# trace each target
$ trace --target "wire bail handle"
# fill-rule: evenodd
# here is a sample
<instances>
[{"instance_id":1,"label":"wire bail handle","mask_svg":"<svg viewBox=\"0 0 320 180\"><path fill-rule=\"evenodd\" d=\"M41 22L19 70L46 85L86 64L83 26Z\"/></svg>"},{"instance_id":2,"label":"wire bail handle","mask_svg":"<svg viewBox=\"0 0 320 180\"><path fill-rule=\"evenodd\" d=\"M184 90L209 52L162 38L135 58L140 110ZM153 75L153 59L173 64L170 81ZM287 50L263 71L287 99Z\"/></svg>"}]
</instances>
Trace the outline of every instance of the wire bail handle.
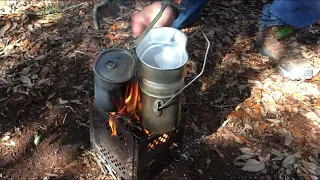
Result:
<instances>
[{"instance_id":1,"label":"wire bail handle","mask_svg":"<svg viewBox=\"0 0 320 180\"><path fill-rule=\"evenodd\" d=\"M176 3L171 1L172 0L163 0L161 6L161 8L159 12L156 16L151 22L148 26L138 38L131 43L129 44L128 49L131 50L137 47L144 38L153 27L160 18L162 15L165 9L168 5L172 5L173 7L179 9L177 10L182 10L186 9L182 6Z\"/></svg>"}]
</instances>

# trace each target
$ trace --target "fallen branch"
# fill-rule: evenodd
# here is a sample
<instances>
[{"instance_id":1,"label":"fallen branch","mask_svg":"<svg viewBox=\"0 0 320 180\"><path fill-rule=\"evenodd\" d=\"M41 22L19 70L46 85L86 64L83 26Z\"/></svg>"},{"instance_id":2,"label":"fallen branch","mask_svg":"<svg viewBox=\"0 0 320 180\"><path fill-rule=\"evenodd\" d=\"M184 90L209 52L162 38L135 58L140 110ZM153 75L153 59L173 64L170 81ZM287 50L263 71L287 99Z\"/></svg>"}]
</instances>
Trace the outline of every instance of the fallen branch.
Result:
<instances>
[{"instance_id":1,"label":"fallen branch","mask_svg":"<svg viewBox=\"0 0 320 180\"><path fill-rule=\"evenodd\" d=\"M79 4L73 5L71 6L63 9L62 11L64 12L68 10L76 8L80 6L86 5L89 3L86 2L84 2Z\"/></svg>"},{"instance_id":2,"label":"fallen branch","mask_svg":"<svg viewBox=\"0 0 320 180\"><path fill-rule=\"evenodd\" d=\"M95 5L93 11L93 16L94 26L97 31L99 28L98 20L97 15L99 8L100 8L106 5L108 3L113 1L111 0L103 0L102 2Z\"/></svg>"},{"instance_id":3,"label":"fallen branch","mask_svg":"<svg viewBox=\"0 0 320 180\"><path fill-rule=\"evenodd\" d=\"M90 126L86 124L82 123L78 121L76 121L79 125L84 126L90 128Z\"/></svg>"}]
</instances>

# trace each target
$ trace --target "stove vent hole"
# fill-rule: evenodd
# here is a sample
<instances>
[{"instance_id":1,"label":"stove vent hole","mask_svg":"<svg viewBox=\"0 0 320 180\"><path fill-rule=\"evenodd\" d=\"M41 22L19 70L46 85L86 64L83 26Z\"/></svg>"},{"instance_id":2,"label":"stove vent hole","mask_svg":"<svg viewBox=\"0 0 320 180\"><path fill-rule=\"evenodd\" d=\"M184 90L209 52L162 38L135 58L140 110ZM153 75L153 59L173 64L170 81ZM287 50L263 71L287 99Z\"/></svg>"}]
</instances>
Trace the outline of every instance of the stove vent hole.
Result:
<instances>
[{"instance_id":1,"label":"stove vent hole","mask_svg":"<svg viewBox=\"0 0 320 180\"><path fill-rule=\"evenodd\" d=\"M105 123L105 120L103 118L99 118L98 122L101 123Z\"/></svg>"},{"instance_id":2,"label":"stove vent hole","mask_svg":"<svg viewBox=\"0 0 320 180\"><path fill-rule=\"evenodd\" d=\"M106 124L106 128L109 132L111 130L110 126Z\"/></svg>"},{"instance_id":3,"label":"stove vent hole","mask_svg":"<svg viewBox=\"0 0 320 180\"><path fill-rule=\"evenodd\" d=\"M163 135L158 137L158 139L156 139L151 143L148 144L148 152L152 151L153 150L158 146L166 142L167 142L167 141L169 138L171 134L167 135L169 134L165 134Z\"/></svg>"},{"instance_id":4,"label":"stove vent hole","mask_svg":"<svg viewBox=\"0 0 320 180\"><path fill-rule=\"evenodd\" d=\"M104 148L99 151L103 153L107 150L105 148Z\"/></svg>"}]
</instances>

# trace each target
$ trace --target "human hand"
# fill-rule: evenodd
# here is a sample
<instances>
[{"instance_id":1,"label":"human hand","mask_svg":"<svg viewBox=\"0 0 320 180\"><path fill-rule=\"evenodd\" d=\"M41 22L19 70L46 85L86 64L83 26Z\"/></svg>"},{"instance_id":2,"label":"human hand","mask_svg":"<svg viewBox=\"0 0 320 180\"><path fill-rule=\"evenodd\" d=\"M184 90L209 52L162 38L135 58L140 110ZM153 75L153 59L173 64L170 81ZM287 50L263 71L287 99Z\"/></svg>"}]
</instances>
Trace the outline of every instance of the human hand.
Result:
<instances>
[{"instance_id":1,"label":"human hand","mask_svg":"<svg viewBox=\"0 0 320 180\"><path fill-rule=\"evenodd\" d=\"M161 8L161 1L156 1L146 7L142 10L134 14L131 19L131 23L132 27L133 35L135 37L139 36L147 27L156 16L159 12ZM175 12L171 6L167 6L162 15L155 25L153 26L156 27L167 27L171 26L176 18L176 16Z\"/></svg>"}]
</instances>

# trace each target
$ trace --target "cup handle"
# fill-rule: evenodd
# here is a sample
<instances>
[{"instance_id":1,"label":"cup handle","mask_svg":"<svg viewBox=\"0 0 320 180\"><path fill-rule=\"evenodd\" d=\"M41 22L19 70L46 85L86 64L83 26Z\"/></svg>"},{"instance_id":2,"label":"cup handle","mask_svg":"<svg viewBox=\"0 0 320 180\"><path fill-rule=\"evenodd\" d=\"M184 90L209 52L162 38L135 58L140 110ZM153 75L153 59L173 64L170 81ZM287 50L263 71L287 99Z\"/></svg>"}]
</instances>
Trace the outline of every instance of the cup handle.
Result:
<instances>
[{"instance_id":1,"label":"cup handle","mask_svg":"<svg viewBox=\"0 0 320 180\"><path fill-rule=\"evenodd\" d=\"M186 85L181 89L167 101L167 102L160 106L158 106L158 110L164 109L163 108L167 105L168 105L170 101L171 101L177 96L190 85L202 75L204 71L207 60L208 53L210 48L210 42L207 37L201 29L198 29L195 33L190 36L191 37L192 37L199 31L201 31L206 40L207 44L206 52L205 53L205 57L204 57L202 69L200 73Z\"/></svg>"}]
</instances>

